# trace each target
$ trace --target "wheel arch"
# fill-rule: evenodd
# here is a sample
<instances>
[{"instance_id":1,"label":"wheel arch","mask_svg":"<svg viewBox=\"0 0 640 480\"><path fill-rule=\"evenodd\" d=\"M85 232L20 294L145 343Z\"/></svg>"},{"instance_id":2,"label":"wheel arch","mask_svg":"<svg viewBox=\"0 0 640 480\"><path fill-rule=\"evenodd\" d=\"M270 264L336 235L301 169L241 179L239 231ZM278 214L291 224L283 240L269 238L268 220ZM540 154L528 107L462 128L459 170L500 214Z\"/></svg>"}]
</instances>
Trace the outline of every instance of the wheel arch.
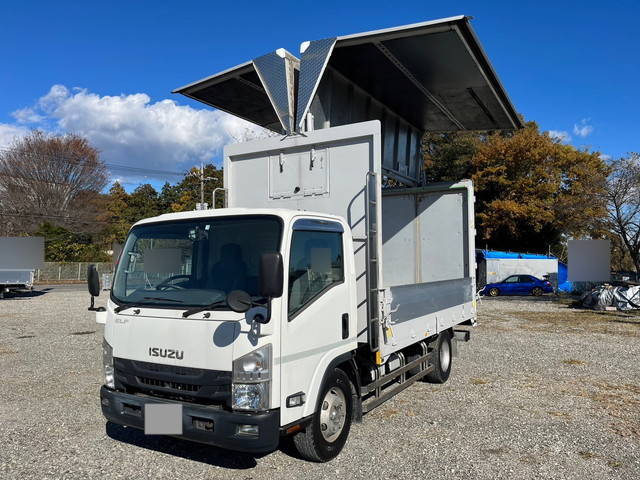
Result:
<instances>
[{"instance_id":1,"label":"wheel arch","mask_svg":"<svg viewBox=\"0 0 640 480\"><path fill-rule=\"evenodd\" d=\"M362 417L362 413L360 395L360 375L355 360L355 351L350 351L338 355L328 363L321 378L320 382L313 387L314 397L313 402L309 402L308 407L305 412L305 416L315 413L319 395L318 392L320 392L328 377L334 369L339 368L344 371L351 382L352 386L352 394L354 401L354 414L356 421Z\"/></svg>"}]
</instances>

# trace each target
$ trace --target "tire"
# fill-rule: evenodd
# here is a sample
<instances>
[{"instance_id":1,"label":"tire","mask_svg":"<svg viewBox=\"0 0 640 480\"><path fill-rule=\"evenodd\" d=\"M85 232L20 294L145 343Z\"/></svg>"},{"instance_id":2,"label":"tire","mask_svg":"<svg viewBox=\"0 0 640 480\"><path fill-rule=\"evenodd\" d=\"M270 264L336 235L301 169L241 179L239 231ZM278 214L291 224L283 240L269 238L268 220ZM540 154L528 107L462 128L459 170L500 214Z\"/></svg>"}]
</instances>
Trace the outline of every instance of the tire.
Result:
<instances>
[{"instance_id":1,"label":"tire","mask_svg":"<svg viewBox=\"0 0 640 480\"><path fill-rule=\"evenodd\" d=\"M340 369L335 369L328 377L321 388L317 406L311 422L305 429L294 436L294 445L301 456L307 460L317 462L326 462L336 457L344 447L351 427L353 412L353 401L350 381L347 375Z\"/></svg>"},{"instance_id":2,"label":"tire","mask_svg":"<svg viewBox=\"0 0 640 480\"><path fill-rule=\"evenodd\" d=\"M446 382L450 375L452 364L452 341L450 331L445 331L440 333L436 341L433 350L433 356L434 370L425 376L425 381L432 383L436 383L441 384Z\"/></svg>"},{"instance_id":3,"label":"tire","mask_svg":"<svg viewBox=\"0 0 640 480\"><path fill-rule=\"evenodd\" d=\"M543 295L544 292L543 291L540 287L534 287L532 290L531 294L535 296L539 296Z\"/></svg>"},{"instance_id":4,"label":"tire","mask_svg":"<svg viewBox=\"0 0 640 480\"><path fill-rule=\"evenodd\" d=\"M499 295L499 289L495 287L489 289L489 296L494 297L500 296Z\"/></svg>"}]
</instances>

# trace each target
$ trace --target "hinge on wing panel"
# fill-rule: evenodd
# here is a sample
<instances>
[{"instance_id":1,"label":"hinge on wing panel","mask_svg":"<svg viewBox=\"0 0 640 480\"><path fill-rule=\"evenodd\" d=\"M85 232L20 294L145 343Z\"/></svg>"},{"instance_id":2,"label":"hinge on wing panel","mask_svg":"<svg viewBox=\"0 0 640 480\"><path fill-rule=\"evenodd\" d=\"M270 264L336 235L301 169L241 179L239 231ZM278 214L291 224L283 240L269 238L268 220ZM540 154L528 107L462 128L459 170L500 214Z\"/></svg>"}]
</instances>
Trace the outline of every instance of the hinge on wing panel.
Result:
<instances>
[{"instance_id":1,"label":"hinge on wing panel","mask_svg":"<svg viewBox=\"0 0 640 480\"><path fill-rule=\"evenodd\" d=\"M279 157L279 163L280 173L282 173L285 162L284 153L282 152L280 152Z\"/></svg>"},{"instance_id":2,"label":"hinge on wing panel","mask_svg":"<svg viewBox=\"0 0 640 480\"><path fill-rule=\"evenodd\" d=\"M316 157L315 159L315 150L313 147L310 152L310 163L309 170L313 170Z\"/></svg>"}]
</instances>

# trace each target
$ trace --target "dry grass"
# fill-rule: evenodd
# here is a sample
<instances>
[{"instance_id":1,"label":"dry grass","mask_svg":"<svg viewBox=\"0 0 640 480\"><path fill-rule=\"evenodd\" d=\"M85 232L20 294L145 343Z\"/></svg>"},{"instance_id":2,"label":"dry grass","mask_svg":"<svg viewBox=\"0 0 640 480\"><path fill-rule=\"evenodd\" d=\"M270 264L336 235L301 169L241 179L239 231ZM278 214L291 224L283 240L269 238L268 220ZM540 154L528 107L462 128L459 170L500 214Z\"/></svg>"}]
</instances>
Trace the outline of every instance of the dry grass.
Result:
<instances>
[{"instance_id":1,"label":"dry grass","mask_svg":"<svg viewBox=\"0 0 640 480\"><path fill-rule=\"evenodd\" d=\"M584 365L587 363L583 361L575 359L567 359L562 361L563 364L577 366Z\"/></svg>"},{"instance_id":2,"label":"dry grass","mask_svg":"<svg viewBox=\"0 0 640 480\"><path fill-rule=\"evenodd\" d=\"M523 311L481 312L481 321L488 321L492 328L504 331L511 330L515 328L542 332L565 333L598 333L636 337L640 337L640 316L627 314L619 312L614 312L570 309L559 305L557 311Z\"/></svg>"},{"instance_id":3,"label":"dry grass","mask_svg":"<svg viewBox=\"0 0 640 480\"><path fill-rule=\"evenodd\" d=\"M482 385L490 383L490 381L480 378L471 378L470 381L471 384L476 385Z\"/></svg>"}]
</instances>

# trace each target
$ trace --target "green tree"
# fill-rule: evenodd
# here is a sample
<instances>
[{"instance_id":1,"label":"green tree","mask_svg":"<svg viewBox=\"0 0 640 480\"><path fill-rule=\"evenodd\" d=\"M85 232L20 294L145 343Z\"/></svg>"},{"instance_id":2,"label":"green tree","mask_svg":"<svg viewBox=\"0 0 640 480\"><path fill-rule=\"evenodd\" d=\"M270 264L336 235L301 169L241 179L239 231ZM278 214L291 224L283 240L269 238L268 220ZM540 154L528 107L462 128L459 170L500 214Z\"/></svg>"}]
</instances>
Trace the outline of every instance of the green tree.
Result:
<instances>
[{"instance_id":1,"label":"green tree","mask_svg":"<svg viewBox=\"0 0 640 480\"><path fill-rule=\"evenodd\" d=\"M105 246L110 246L114 242L123 243L131 225L131 221L129 217L129 195L119 182L115 182L110 189L105 204L105 209L100 218L106 226L102 233L102 239Z\"/></svg>"},{"instance_id":2,"label":"green tree","mask_svg":"<svg viewBox=\"0 0 640 480\"><path fill-rule=\"evenodd\" d=\"M108 256L98 243L94 243L91 235L82 233L74 233L60 226L45 222L38 229L35 233L36 236L41 236L45 238L45 260L59 262L75 262L108 261Z\"/></svg>"},{"instance_id":3,"label":"green tree","mask_svg":"<svg viewBox=\"0 0 640 480\"><path fill-rule=\"evenodd\" d=\"M132 224L144 218L152 217L160 214L161 213L160 203L158 193L152 185L148 184L142 184L135 189L129 196L128 201L128 219Z\"/></svg>"},{"instance_id":4,"label":"green tree","mask_svg":"<svg viewBox=\"0 0 640 480\"><path fill-rule=\"evenodd\" d=\"M172 201L170 205L171 211L185 211L195 209L196 203L200 202L201 194L200 169L194 166L175 187L171 194ZM204 181L203 195L204 201L211 206L213 189L223 186L223 171L212 164L208 164L204 166L204 176L207 180ZM219 195L216 203L218 207L222 206L222 195Z\"/></svg>"}]
</instances>

